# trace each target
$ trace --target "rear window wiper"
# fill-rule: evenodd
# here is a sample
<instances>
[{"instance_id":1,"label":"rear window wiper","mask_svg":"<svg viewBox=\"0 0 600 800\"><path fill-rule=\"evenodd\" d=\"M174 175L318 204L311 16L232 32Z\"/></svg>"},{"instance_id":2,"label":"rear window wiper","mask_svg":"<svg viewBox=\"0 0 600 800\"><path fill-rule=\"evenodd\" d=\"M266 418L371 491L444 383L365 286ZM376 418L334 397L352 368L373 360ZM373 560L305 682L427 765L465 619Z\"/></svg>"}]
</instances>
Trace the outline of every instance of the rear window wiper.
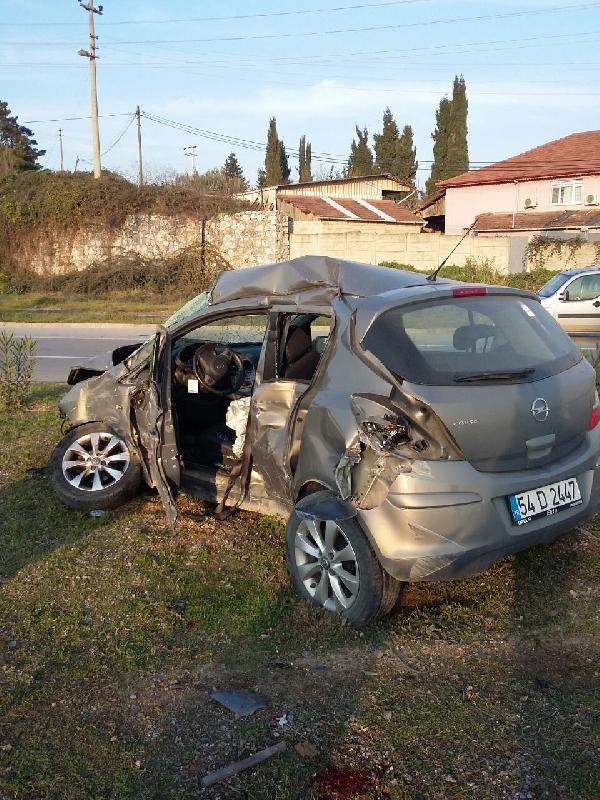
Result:
<instances>
[{"instance_id":1,"label":"rear window wiper","mask_svg":"<svg viewBox=\"0 0 600 800\"><path fill-rule=\"evenodd\" d=\"M462 375L454 377L454 382L459 383L483 381L508 380L522 378L526 377L534 372L535 368L530 368L518 371L510 371L484 372L466 375Z\"/></svg>"}]
</instances>

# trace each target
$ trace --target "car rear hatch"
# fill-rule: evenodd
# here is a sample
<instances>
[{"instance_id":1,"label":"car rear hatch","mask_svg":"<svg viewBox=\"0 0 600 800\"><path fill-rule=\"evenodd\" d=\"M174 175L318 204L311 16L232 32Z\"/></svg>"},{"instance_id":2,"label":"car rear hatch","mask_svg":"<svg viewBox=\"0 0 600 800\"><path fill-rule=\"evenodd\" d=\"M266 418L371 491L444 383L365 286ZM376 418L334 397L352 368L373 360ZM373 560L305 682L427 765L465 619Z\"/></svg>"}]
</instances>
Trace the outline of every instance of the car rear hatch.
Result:
<instances>
[{"instance_id":1,"label":"car rear hatch","mask_svg":"<svg viewBox=\"0 0 600 800\"><path fill-rule=\"evenodd\" d=\"M388 308L377 316L360 343L402 380L404 390L429 405L444 423L471 464L481 471L505 471L535 468L564 457L583 443L594 402L595 375L593 370L555 321L533 297L502 293L481 287L449 289L435 297Z\"/></svg>"}]
</instances>

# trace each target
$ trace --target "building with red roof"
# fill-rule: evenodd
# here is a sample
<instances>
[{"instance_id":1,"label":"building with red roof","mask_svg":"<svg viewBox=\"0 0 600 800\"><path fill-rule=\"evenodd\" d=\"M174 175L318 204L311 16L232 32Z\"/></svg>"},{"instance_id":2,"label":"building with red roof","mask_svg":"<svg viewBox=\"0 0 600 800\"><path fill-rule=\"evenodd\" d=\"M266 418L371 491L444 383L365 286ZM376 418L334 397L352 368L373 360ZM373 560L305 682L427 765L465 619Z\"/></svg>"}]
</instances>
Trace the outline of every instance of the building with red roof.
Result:
<instances>
[{"instance_id":1,"label":"building with red roof","mask_svg":"<svg viewBox=\"0 0 600 800\"><path fill-rule=\"evenodd\" d=\"M600 130L576 133L542 145L510 158L456 176L438 184L439 189L444 191L445 233L458 234L473 226L479 234L546 231L586 231L592 228L597 229L600 215Z\"/></svg>"}]
</instances>

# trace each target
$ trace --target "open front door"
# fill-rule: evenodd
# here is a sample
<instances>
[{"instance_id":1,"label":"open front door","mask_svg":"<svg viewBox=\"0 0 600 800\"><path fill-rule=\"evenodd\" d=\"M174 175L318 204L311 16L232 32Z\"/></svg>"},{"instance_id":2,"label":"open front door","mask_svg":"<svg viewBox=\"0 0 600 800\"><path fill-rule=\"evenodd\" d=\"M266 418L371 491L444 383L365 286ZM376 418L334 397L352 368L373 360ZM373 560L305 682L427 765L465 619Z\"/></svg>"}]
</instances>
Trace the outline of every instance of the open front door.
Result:
<instances>
[{"instance_id":1,"label":"open front door","mask_svg":"<svg viewBox=\"0 0 600 800\"><path fill-rule=\"evenodd\" d=\"M177 514L173 489L179 486L180 478L180 469L173 422L170 392L171 380L171 335L161 326L156 333L148 378L135 397L132 405L135 422L147 469L153 484L157 490L164 506L170 527L175 525Z\"/></svg>"}]
</instances>

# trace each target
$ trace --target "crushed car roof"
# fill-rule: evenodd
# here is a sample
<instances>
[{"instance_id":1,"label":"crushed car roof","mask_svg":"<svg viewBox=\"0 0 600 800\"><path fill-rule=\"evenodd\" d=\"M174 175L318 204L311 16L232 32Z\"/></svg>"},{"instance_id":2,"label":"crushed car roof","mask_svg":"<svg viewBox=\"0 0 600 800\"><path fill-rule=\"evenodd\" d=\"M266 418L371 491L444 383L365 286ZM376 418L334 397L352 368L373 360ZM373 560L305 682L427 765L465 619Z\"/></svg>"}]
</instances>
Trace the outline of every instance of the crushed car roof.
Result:
<instances>
[{"instance_id":1,"label":"crushed car roof","mask_svg":"<svg viewBox=\"0 0 600 800\"><path fill-rule=\"evenodd\" d=\"M323 256L305 256L293 260L223 272L216 280L211 292L211 304L259 296L276 297L286 297L309 292L311 301L317 303L330 301L337 294L365 297L407 287L428 285L425 275L385 267L381 267ZM438 278L439 283L445 282Z\"/></svg>"}]
</instances>

